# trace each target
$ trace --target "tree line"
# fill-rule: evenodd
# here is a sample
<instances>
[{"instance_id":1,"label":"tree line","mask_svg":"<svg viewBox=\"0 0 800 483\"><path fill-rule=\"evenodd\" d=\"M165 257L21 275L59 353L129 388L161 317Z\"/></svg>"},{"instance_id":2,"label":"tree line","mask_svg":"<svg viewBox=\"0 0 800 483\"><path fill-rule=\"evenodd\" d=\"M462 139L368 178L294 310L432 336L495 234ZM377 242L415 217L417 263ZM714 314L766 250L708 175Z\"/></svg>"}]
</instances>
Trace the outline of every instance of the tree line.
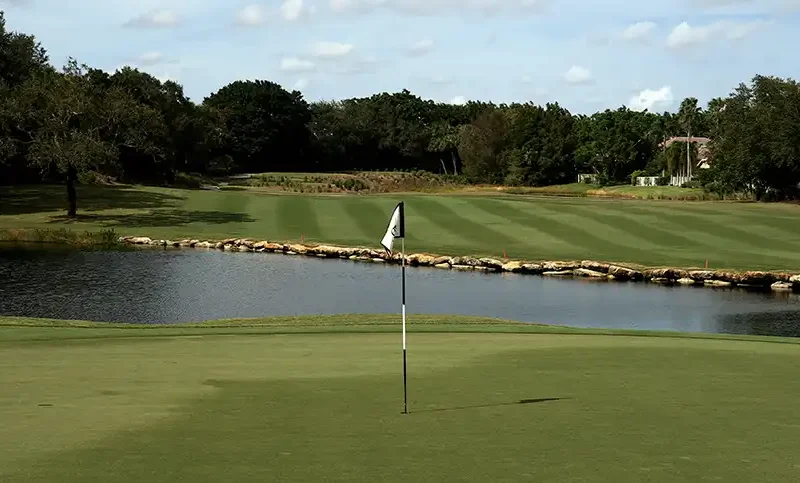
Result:
<instances>
[{"instance_id":1,"label":"tree line","mask_svg":"<svg viewBox=\"0 0 800 483\"><path fill-rule=\"evenodd\" d=\"M159 184L173 184L185 173L214 176L242 173L293 171L333 172L363 170L421 170L463 177L465 182L536 186L575 182L579 173L593 174L599 184L629 183L636 176L696 175L692 183L722 194L748 193L759 199L797 198L800 179L800 87L794 80L760 75L702 107L695 98L684 99L676 113L637 112L624 107L588 115L574 114L554 101L543 106L530 103L498 104L473 100L459 106L422 99L407 90L344 100L307 102L297 90L289 91L269 80L236 81L207 96L200 104L191 101L177 82L160 80L136 68L126 67L110 73L81 64L71 58L61 70L50 65L47 52L32 35L9 30L0 11L0 184L104 179ZM698 169L698 143L676 142L666 148L667 141L676 136L711 139L703 154L711 169Z\"/></svg>"}]
</instances>

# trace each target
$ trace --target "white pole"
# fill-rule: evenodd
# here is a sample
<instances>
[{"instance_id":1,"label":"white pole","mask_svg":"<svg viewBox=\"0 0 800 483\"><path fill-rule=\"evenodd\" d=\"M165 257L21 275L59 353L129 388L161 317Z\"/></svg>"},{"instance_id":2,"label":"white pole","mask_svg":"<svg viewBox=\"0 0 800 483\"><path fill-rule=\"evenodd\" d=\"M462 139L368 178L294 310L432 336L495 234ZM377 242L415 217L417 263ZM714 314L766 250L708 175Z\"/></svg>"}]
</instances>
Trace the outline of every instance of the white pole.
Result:
<instances>
[{"instance_id":1,"label":"white pole","mask_svg":"<svg viewBox=\"0 0 800 483\"><path fill-rule=\"evenodd\" d=\"M407 356L406 347L406 305L405 270L404 237L401 240L401 261L402 283L402 334L403 356L403 375L404 397L404 414L408 414L407 391L407 383L406 354Z\"/></svg>"}]
</instances>

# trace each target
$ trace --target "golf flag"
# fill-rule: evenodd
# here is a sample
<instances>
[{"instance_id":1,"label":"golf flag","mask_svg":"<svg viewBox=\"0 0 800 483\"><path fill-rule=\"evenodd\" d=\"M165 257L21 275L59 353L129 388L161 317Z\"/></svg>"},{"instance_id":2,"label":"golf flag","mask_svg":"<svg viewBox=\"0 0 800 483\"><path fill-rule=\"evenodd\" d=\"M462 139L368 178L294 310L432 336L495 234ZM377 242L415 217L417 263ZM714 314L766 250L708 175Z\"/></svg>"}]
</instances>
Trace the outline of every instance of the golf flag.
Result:
<instances>
[{"instance_id":1,"label":"golf flag","mask_svg":"<svg viewBox=\"0 0 800 483\"><path fill-rule=\"evenodd\" d=\"M401 239L401 268L402 290L402 338L403 368L404 414L408 414L407 391L406 336L406 307L405 272L404 240L405 236L404 213L404 203L400 202L393 211L385 234L380 244L385 248L390 256L393 254L394 239Z\"/></svg>"},{"instance_id":2,"label":"golf flag","mask_svg":"<svg viewBox=\"0 0 800 483\"><path fill-rule=\"evenodd\" d=\"M400 202L393 212L385 234L381 242L381 244L391 256L393 252L393 243L395 238L404 238L405 231L404 228L404 203Z\"/></svg>"}]
</instances>

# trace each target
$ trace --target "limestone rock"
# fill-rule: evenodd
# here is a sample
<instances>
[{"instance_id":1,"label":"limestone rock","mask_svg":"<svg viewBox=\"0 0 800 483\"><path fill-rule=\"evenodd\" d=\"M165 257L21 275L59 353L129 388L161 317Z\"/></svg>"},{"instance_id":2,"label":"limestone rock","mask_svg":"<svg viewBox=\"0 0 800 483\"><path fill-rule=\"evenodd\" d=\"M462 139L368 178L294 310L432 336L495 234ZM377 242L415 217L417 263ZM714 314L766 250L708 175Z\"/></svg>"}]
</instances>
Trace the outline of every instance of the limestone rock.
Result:
<instances>
[{"instance_id":1,"label":"limestone rock","mask_svg":"<svg viewBox=\"0 0 800 483\"><path fill-rule=\"evenodd\" d=\"M548 271L571 271L577 268L580 268L580 266L574 262L556 261L550 261L542 263L543 270Z\"/></svg>"},{"instance_id":2,"label":"limestone rock","mask_svg":"<svg viewBox=\"0 0 800 483\"><path fill-rule=\"evenodd\" d=\"M558 271L546 271L542 273L542 275L547 276L569 276L574 274L573 270L562 270Z\"/></svg>"},{"instance_id":3,"label":"limestone rock","mask_svg":"<svg viewBox=\"0 0 800 483\"><path fill-rule=\"evenodd\" d=\"M488 258L481 258L479 261L481 266L497 270L501 269L504 263L496 259Z\"/></svg>"},{"instance_id":4,"label":"limestone rock","mask_svg":"<svg viewBox=\"0 0 800 483\"><path fill-rule=\"evenodd\" d=\"M651 283L660 284L668 284L670 283L670 279L662 277L654 277L649 279Z\"/></svg>"},{"instance_id":5,"label":"limestone rock","mask_svg":"<svg viewBox=\"0 0 800 483\"><path fill-rule=\"evenodd\" d=\"M224 244L222 245L233 245L238 240L235 238L231 238L223 240L220 242Z\"/></svg>"},{"instance_id":6,"label":"limestone rock","mask_svg":"<svg viewBox=\"0 0 800 483\"><path fill-rule=\"evenodd\" d=\"M407 257L408 263L413 266L431 266L435 264L436 257L430 255L420 254L414 254Z\"/></svg>"},{"instance_id":7,"label":"limestone rock","mask_svg":"<svg viewBox=\"0 0 800 483\"><path fill-rule=\"evenodd\" d=\"M302 255L307 253L308 251L307 247L303 245L297 244L292 244L288 246L290 252L294 252L296 254L300 254Z\"/></svg>"},{"instance_id":8,"label":"limestone rock","mask_svg":"<svg viewBox=\"0 0 800 483\"><path fill-rule=\"evenodd\" d=\"M585 268L581 268L574 270L574 275L578 276L590 278L605 278L607 275L601 272L592 270Z\"/></svg>"},{"instance_id":9,"label":"limestone rock","mask_svg":"<svg viewBox=\"0 0 800 483\"><path fill-rule=\"evenodd\" d=\"M249 252L254 250L246 245L243 244L237 247L240 252Z\"/></svg>"},{"instance_id":10,"label":"limestone rock","mask_svg":"<svg viewBox=\"0 0 800 483\"><path fill-rule=\"evenodd\" d=\"M452 265L452 270L463 271L471 271L475 269L476 267L471 265L467 265L456 264Z\"/></svg>"},{"instance_id":11,"label":"limestone rock","mask_svg":"<svg viewBox=\"0 0 800 483\"><path fill-rule=\"evenodd\" d=\"M660 268L658 269L654 269L648 270L644 272L644 277L649 279L664 278L662 279L675 280L688 277L688 274L685 270L681 270L672 268Z\"/></svg>"},{"instance_id":12,"label":"limestone rock","mask_svg":"<svg viewBox=\"0 0 800 483\"><path fill-rule=\"evenodd\" d=\"M755 271L749 271L742 274L737 274L735 280L737 284L752 286L769 286L778 281L778 277L776 275L769 272Z\"/></svg>"},{"instance_id":13,"label":"limestone rock","mask_svg":"<svg viewBox=\"0 0 800 483\"><path fill-rule=\"evenodd\" d=\"M732 286L732 283L728 281L722 280L706 280L703 282L706 286L722 288Z\"/></svg>"},{"instance_id":14,"label":"limestone rock","mask_svg":"<svg viewBox=\"0 0 800 483\"><path fill-rule=\"evenodd\" d=\"M373 258L369 260L375 263L385 263L386 261L385 259L381 258Z\"/></svg>"},{"instance_id":15,"label":"limestone rock","mask_svg":"<svg viewBox=\"0 0 800 483\"><path fill-rule=\"evenodd\" d=\"M643 277L643 273L629 268L612 265L609 268L609 274L614 276L617 280L641 280Z\"/></svg>"},{"instance_id":16,"label":"limestone rock","mask_svg":"<svg viewBox=\"0 0 800 483\"><path fill-rule=\"evenodd\" d=\"M215 244L210 243L212 242L205 241L201 241L203 242L199 242L194 246L197 248L207 248L205 249L214 248L215 246Z\"/></svg>"},{"instance_id":17,"label":"limestone rock","mask_svg":"<svg viewBox=\"0 0 800 483\"><path fill-rule=\"evenodd\" d=\"M254 243L253 246L254 249L264 249L268 242L266 241L259 241L261 242Z\"/></svg>"},{"instance_id":18,"label":"limestone rock","mask_svg":"<svg viewBox=\"0 0 800 483\"><path fill-rule=\"evenodd\" d=\"M696 283L695 280L687 277L686 278L682 278L677 280L677 283L681 285L693 285Z\"/></svg>"},{"instance_id":19,"label":"limestone rock","mask_svg":"<svg viewBox=\"0 0 800 483\"><path fill-rule=\"evenodd\" d=\"M522 273L531 274L541 274L545 271L541 264L529 263L523 263L522 266Z\"/></svg>"},{"instance_id":20,"label":"limestone rock","mask_svg":"<svg viewBox=\"0 0 800 483\"><path fill-rule=\"evenodd\" d=\"M129 243L141 245L148 245L152 243L152 239L148 237L131 237L129 241Z\"/></svg>"},{"instance_id":21,"label":"limestone rock","mask_svg":"<svg viewBox=\"0 0 800 483\"><path fill-rule=\"evenodd\" d=\"M793 291L793 287L794 287L793 283L785 282L776 282L771 285L771 289L774 291Z\"/></svg>"},{"instance_id":22,"label":"limestone rock","mask_svg":"<svg viewBox=\"0 0 800 483\"><path fill-rule=\"evenodd\" d=\"M688 273L688 277L695 281L703 282L707 280L711 280L715 278L715 272L708 270L695 270Z\"/></svg>"},{"instance_id":23,"label":"limestone rock","mask_svg":"<svg viewBox=\"0 0 800 483\"><path fill-rule=\"evenodd\" d=\"M452 266L448 263L442 263L434 265L435 268L442 269L450 269L451 267Z\"/></svg>"},{"instance_id":24,"label":"limestone rock","mask_svg":"<svg viewBox=\"0 0 800 483\"><path fill-rule=\"evenodd\" d=\"M511 261L513 262L509 262L505 263L502 267L502 270L506 272L519 273L523 271L523 267L522 269L523 264L521 262L515 261Z\"/></svg>"},{"instance_id":25,"label":"limestone rock","mask_svg":"<svg viewBox=\"0 0 800 483\"><path fill-rule=\"evenodd\" d=\"M267 243L263 246L266 251L273 252L283 251L283 245L276 243Z\"/></svg>"},{"instance_id":26,"label":"limestone rock","mask_svg":"<svg viewBox=\"0 0 800 483\"><path fill-rule=\"evenodd\" d=\"M795 275L790 278L790 282L793 283L800 284L800 275Z\"/></svg>"},{"instance_id":27,"label":"limestone rock","mask_svg":"<svg viewBox=\"0 0 800 483\"><path fill-rule=\"evenodd\" d=\"M585 260L580 263L581 268L597 272L608 273L610 265L608 264L587 260Z\"/></svg>"},{"instance_id":28,"label":"limestone rock","mask_svg":"<svg viewBox=\"0 0 800 483\"><path fill-rule=\"evenodd\" d=\"M234 245L229 244L225 244L223 247L223 250L226 251L231 251L236 248Z\"/></svg>"},{"instance_id":29,"label":"limestone rock","mask_svg":"<svg viewBox=\"0 0 800 483\"><path fill-rule=\"evenodd\" d=\"M440 256L435 258L434 259L431 263L434 266L442 264L449 264L449 262L450 258L445 256Z\"/></svg>"}]
</instances>

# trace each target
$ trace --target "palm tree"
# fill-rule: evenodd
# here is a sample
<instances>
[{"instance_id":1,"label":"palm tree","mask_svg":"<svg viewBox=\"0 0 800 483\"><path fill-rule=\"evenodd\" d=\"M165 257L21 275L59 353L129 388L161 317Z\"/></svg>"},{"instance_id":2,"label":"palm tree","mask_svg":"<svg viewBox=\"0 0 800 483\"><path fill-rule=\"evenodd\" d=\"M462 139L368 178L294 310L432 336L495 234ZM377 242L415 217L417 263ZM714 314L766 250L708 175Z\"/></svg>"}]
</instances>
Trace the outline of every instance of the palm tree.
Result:
<instances>
[{"instance_id":1,"label":"palm tree","mask_svg":"<svg viewBox=\"0 0 800 483\"><path fill-rule=\"evenodd\" d=\"M692 131L696 129L699 123L702 110L702 108L698 106L698 101L695 97L685 98L681 104L678 115L679 117L679 123L683 130L687 131L687 169L686 173L687 177L691 177L691 141Z\"/></svg>"}]
</instances>

